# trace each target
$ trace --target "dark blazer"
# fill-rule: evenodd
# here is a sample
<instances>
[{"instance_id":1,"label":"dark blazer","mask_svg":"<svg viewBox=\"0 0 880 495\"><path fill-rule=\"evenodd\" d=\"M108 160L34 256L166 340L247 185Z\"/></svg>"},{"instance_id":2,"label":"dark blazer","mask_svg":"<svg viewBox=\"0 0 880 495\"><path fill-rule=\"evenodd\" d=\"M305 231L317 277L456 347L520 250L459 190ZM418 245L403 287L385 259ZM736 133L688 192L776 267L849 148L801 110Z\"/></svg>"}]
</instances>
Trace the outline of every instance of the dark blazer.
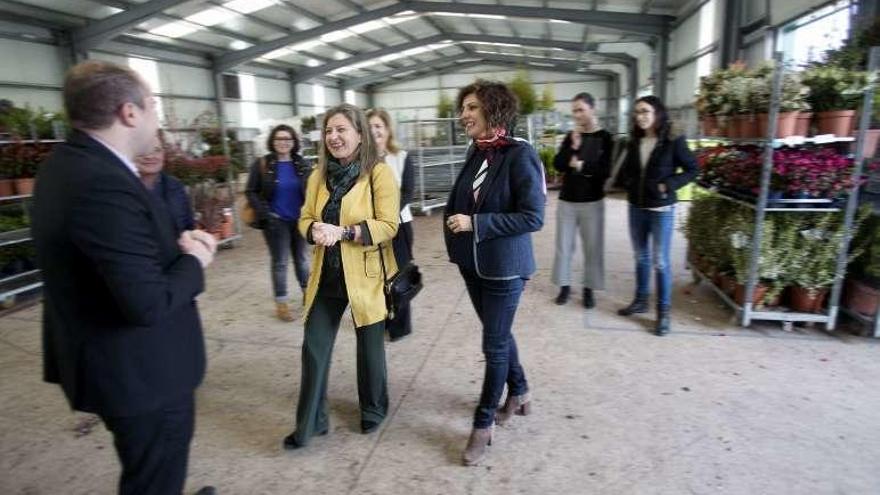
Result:
<instances>
[{"instance_id":1,"label":"dark blazer","mask_svg":"<svg viewBox=\"0 0 880 495\"><path fill-rule=\"evenodd\" d=\"M191 393L204 377L205 351L199 315L194 299L204 288L203 271L197 258L181 253L168 211L114 153L84 133L74 130L67 142L56 146L51 156L40 167L34 197L32 230L44 283L43 328L44 379L61 385L73 409L109 416L131 416L153 411L186 393Z\"/></svg>"},{"instance_id":2,"label":"dark blazer","mask_svg":"<svg viewBox=\"0 0 880 495\"><path fill-rule=\"evenodd\" d=\"M179 234L186 230L191 230L195 228L195 222L191 202L184 185L176 178L164 172L162 172L153 191L156 196L162 199L172 218L175 228L176 233Z\"/></svg>"},{"instance_id":3,"label":"dark blazer","mask_svg":"<svg viewBox=\"0 0 880 495\"><path fill-rule=\"evenodd\" d=\"M605 195L604 186L611 173L611 158L613 150L613 141L610 133L603 129L590 133L581 133L581 147L576 151L578 158L585 163L580 171L576 171L569 166L572 156L576 153L571 148L571 133L566 135L554 159L554 168L563 174L563 182L559 197L560 200L571 202L591 202L603 199Z\"/></svg>"},{"instance_id":4,"label":"dark blazer","mask_svg":"<svg viewBox=\"0 0 880 495\"><path fill-rule=\"evenodd\" d=\"M639 139L631 139L627 147L627 154L614 183L627 191L629 203L641 208L652 208L670 205L677 202L676 191L694 180L698 171L696 159L688 147L685 136L680 136L666 139L659 139L650 157L646 167L641 166ZM661 193L658 187L661 183L666 185L667 193Z\"/></svg>"},{"instance_id":5,"label":"dark blazer","mask_svg":"<svg viewBox=\"0 0 880 495\"><path fill-rule=\"evenodd\" d=\"M482 279L503 280L518 278L528 278L536 269L530 232L536 232L542 228L546 194L543 167L533 147L525 141L514 140L513 144L495 152L501 154L489 168L477 200L473 200L472 183L477 171L482 162L482 153L473 147L468 150L466 164L458 176L445 208L444 218L457 214L472 215L474 232L454 234L444 225L444 236L450 261L465 269L475 271Z\"/></svg>"},{"instance_id":6,"label":"dark blazer","mask_svg":"<svg viewBox=\"0 0 880 495\"><path fill-rule=\"evenodd\" d=\"M264 229L267 224L277 182L277 157L274 153L270 153L261 158L256 159L251 165L245 190L245 194L250 205L257 212L257 226ZM291 159L296 173L302 185L303 197L305 197L306 186L308 177L312 169L311 163L298 154L292 154ZM265 159L265 170L262 170L261 161Z\"/></svg>"}]
</instances>

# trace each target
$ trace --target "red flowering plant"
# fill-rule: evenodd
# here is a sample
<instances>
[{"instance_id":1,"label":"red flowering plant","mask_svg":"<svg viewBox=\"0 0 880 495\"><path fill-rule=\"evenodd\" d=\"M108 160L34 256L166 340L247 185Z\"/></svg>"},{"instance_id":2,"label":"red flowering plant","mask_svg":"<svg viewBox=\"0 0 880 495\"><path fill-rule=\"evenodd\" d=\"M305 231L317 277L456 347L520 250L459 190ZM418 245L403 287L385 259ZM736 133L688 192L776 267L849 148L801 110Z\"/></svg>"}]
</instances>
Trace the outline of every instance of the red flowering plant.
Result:
<instances>
[{"instance_id":1,"label":"red flowering plant","mask_svg":"<svg viewBox=\"0 0 880 495\"><path fill-rule=\"evenodd\" d=\"M36 142L25 142L20 139L17 139L10 144L0 147L0 178L31 178L35 177L39 166L48 156L52 150L51 144Z\"/></svg>"},{"instance_id":2,"label":"red flowering plant","mask_svg":"<svg viewBox=\"0 0 880 495\"><path fill-rule=\"evenodd\" d=\"M787 150L782 154L787 182L786 190L790 194L795 195L803 193L812 198L822 198L835 199L846 195L852 188L854 184L853 170L854 166L853 160L835 152L829 149L819 149L817 150Z\"/></svg>"},{"instance_id":3,"label":"red flowering plant","mask_svg":"<svg viewBox=\"0 0 880 495\"><path fill-rule=\"evenodd\" d=\"M229 162L228 158L224 155L193 158L181 149L179 145L170 143L165 143L165 171L177 178L185 184L190 185L209 180L222 181L226 179L226 168Z\"/></svg>"}]
</instances>

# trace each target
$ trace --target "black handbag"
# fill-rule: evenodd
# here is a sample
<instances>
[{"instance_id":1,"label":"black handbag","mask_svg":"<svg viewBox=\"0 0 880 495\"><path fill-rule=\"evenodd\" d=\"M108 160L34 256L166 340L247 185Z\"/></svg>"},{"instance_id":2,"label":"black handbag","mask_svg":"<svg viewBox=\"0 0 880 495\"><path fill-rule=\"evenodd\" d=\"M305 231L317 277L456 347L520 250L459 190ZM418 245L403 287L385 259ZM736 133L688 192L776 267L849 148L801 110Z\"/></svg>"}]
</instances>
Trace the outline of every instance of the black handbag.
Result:
<instances>
[{"instance_id":1,"label":"black handbag","mask_svg":"<svg viewBox=\"0 0 880 495\"><path fill-rule=\"evenodd\" d=\"M384 282L383 288L385 297L386 306L388 313L388 320L394 319L396 313L399 308L413 299L422 290L422 276L417 265L411 262L406 263L403 267L398 267L398 271L390 279L387 275L384 259L384 251L380 242L379 246L380 256L380 261ZM370 184L371 200L374 218L376 212L372 176L372 171L370 177Z\"/></svg>"}]
</instances>

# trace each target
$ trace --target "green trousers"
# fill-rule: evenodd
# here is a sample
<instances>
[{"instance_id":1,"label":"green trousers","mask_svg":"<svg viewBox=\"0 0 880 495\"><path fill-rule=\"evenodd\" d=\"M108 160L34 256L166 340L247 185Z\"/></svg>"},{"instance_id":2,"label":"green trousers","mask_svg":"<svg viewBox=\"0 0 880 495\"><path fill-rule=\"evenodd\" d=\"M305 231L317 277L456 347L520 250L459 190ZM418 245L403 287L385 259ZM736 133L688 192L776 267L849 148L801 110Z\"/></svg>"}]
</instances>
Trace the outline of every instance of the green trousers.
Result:
<instances>
[{"instance_id":1,"label":"green trousers","mask_svg":"<svg viewBox=\"0 0 880 495\"><path fill-rule=\"evenodd\" d=\"M348 305L348 299L322 296L319 290L305 325L302 352L302 375L296 417L296 441L301 445L306 445L311 436L325 432L329 429L327 398L327 385L333 347L342 317ZM384 343L384 321L355 329L357 344L357 378L361 420L379 423L385 418L388 408L387 377Z\"/></svg>"}]
</instances>

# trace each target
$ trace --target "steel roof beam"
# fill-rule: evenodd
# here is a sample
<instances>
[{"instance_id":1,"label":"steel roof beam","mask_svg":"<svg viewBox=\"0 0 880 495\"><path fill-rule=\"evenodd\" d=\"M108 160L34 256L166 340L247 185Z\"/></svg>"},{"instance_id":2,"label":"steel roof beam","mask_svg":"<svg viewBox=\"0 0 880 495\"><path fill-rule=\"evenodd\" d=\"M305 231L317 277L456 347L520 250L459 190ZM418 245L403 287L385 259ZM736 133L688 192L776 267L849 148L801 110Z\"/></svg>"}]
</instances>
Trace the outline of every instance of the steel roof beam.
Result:
<instances>
[{"instance_id":1,"label":"steel roof beam","mask_svg":"<svg viewBox=\"0 0 880 495\"><path fill-rule=\"evenodd\" d=\"M185 3L192 0L151 0L145 3L130 6L123 11L87 25L72 32L72 39L78 50L87 50L119 35L139 24L160 14L165 10Z\"/></svg>"},{"instance_id":2,"label":"steel roof beam","mask_svg":"<svg viewBox=\"0 0 880 495\"><path fill-rule=\"evenodd\" d=\"M494 5L431 2L406 0L385 7L360 13L346 18L333 21L311 29L298 32L242 50L225 54L218 58L216 70L223 71L277 49L294 44L315 39L325 34L400 13L409 10L422 13L445 12L452 13L498 15L498 7ZM658 36L666 33L674 17L670 16L570 9L531 7L505 6L504 12L507 16L544 19L560 19L576 23L599 26L625 32Z\"/></svg>"}]
</instances>

